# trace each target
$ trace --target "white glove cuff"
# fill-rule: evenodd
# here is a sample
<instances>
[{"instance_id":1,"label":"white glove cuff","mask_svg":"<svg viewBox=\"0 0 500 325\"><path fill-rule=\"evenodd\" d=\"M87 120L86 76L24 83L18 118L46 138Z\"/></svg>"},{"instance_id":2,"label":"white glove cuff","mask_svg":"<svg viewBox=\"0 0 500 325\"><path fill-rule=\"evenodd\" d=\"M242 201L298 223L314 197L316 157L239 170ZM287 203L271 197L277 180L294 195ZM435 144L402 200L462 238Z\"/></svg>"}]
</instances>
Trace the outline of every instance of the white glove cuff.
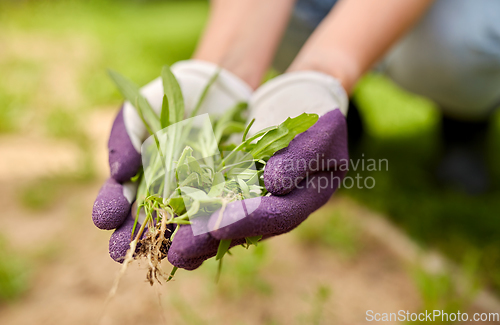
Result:
<instances>
[{"instance_id":1,"label":"white glove cuff","mask_svg":"<svg viewBox=\"0 0 500 325\"><path fill-rule=\"evenodd\" d=\"M252 132L256 132L263 128L279 124L289 117L294 117L304 113L315 113L321 116L330 111L338 108L345 117L347 115L348 103L348 97L340 82L335 78L326 74L314 71L300 71L296 72L286 73L267 82L256 91L250 101L250 118L257 118L252 128Z\"/></svg>"},{"instance_id":2,"label":"white glove cuff","mask_svg":"<svg viewBox=\"0 0 500 325\"><path fill-rule=\"evenodd\" d=\"M186 111L186 115L190 114L194 108L207 84L216 72L219 71L218 77L208 92L202 105L198 113L209 113L215 115L219 115L239 102L249 100L253 90L242 80L235 75L228 71L220 68L216 65L212 63L196 60L179 61L170 67L178 81L184 97ZM148 135L147 131L135 109L129 102L125 102L123 111L125 126L134 147L139 153L143 141ZM154 110L158 113L160 112L163 98L163 87L161 78L158 78L141 88L141 93L148 101Z\"/></svg>"},{"instance_id":3,"label":"white glove cuff","mask_svg":"<svg viewBox=\"0 0 500 325\"><path fill-rule=\"evenodd\" d=\"M247 102L252 94L252 90L248 84L232 73L219 67L215 64L208 62L197 60L188 60L175 63L171 68L173 73L177 78L183 93L187 112L192 111L197 103L204 89L211 78L219 71L219 75L205 98L205 100L200 109L200 113L210 113L218 115L224 112L239 102Z\"/></svg>"}]
</instances>

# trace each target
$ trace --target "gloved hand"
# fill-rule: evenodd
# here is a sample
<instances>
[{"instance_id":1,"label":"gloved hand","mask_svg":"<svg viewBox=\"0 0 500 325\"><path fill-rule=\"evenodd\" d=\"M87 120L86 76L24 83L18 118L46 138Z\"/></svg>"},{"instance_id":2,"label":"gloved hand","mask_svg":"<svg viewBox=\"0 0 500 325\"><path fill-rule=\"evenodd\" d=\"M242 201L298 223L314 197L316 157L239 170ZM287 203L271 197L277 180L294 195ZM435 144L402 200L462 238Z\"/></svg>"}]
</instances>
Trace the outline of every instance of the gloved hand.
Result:
<instances>
[{"instance_id":1,"label":"gloved hand","mask_svg":"<svg viewBox=\"0 0 500 325\"><path fill-rule=\"evenodd\" d=\"M347 129L345 118L348 103L345 91L336 79L322 73L309 71L284 74L266 83L255 92L250 102L251 116L257 118L251 129L256 132L265 127L279 124L289 117L294 117L304 112L320 114L320 118L310 129L296 136L287 147L276 153L268 162L264 171L264 181L266 189L273 195L231 203L225 208L221 223L218 210L211 216L208 224L209 232L195 237L189 226L181 226L169 250L168 259L175 266L190 270L199 267L204 260L215 255L220 239L232 239L232 246L245 242L245 237L262 235L264 239L287 232L296 227L313 212L325 204L339 186L348 169ZM255 210L242 218L242 202L246 211ZM215 228L217 224L230 224L220 229ZM239 220L231 224L231 220Z\"/></svg>"},{"instance_id":2,"label":"gloved hand","mask_svg":"<svg viewBox=\"0 0 500 325\"><path fill-rule=\"evenodd\" d=\"M98 228L108 230L117 228L110 238L109 251L111 256L114 260L122 262L129 247L133 222L136 216L131 216L135 209L131 209L131 205L135 200L137 188L130 180L137 172L141 165L141 158L140 149L143 141L148 137L148 133L135 109L129 102L125 102L113 124L108 144L109 152L110 177L102 187L94 203L92 216L94 223ZM247 84L228 71L221 70L217 79L210 89L199 112L217 115L232 107L239 102L249 100L252 90ZM201 61L189 60L176 63L171 68L179 83L183 94L187 115L193 110L203 90L210 79L218 69L216 65ZM163 96L163 87L161 77L144 86L141 90L142 95L147 99L156 112L160 112Z\"/></svg>"}]
</instances>

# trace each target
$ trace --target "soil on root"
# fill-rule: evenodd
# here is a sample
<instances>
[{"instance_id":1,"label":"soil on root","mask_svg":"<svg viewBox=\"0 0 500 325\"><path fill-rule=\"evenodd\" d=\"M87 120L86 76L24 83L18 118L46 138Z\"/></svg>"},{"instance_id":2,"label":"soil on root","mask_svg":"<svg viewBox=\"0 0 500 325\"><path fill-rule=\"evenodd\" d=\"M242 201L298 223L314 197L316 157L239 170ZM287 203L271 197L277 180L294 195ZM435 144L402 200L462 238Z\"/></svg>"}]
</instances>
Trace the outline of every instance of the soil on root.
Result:
<instances>
[{"instance_id":1,"label":"soil on root","mask_svg":"<svg viewBox=\"0 0 500 325\"><path fill-rule=\"evenodd\" d=\"M156 228L155 229L154 233L148 232L145 237L138 242L138 249L136 252L135 259L141 258L145 258L148 264L148 267L146 277L151 286L155 281L161 284L160 277L167 281L166 275L161 268L161 261L166 258L171 244L170 238L165 237L165 232L160 229ZM171 231L166 228L167 233Z\"/></svg>"}]
</instances>

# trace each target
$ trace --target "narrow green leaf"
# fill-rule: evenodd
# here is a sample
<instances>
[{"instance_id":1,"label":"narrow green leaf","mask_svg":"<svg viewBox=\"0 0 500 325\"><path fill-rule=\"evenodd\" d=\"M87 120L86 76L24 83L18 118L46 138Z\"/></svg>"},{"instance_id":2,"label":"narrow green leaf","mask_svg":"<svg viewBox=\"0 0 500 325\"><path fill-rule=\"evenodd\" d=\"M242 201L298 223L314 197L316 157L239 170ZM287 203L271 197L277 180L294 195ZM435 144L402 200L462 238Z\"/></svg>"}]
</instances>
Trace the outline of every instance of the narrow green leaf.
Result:
<instances>
[{"instance_id":1,"label":"narrow green leaf","mask_svg":"<svg viewBox=\"0 0 500 325\"><path fill-rule=\"evenodd\" d=\"M180 228L180 226L181 225L177 224L175 229L170 237L170 241L173 242L176 234Z\"/></svg>"},{"instance_id":2,"label":"narrow green leaf","mask_svg":"<svg viewBox=\"0 0 500 325\"><path fill-rule=\"evenodd\" d=\"M215 279L215 280L216 285L219 281L222 269L222 265L223 259L220 259L218 265L217 271Z\"/></svg>"},{"instance_id":3,"label":"narrow green leaf","mask_svg":"<svg viewBox=\"0 0 500 325\"><path fill-rule=\"evenodd\" d=\"M227 239L225 240L220 240L216 256L216 260L220 260L226 253L229 249L231 244L231 239Z\"/></svg>"},{"instance_id":4,"label":"narrow green leaf","mask_svg":"<svg viewBox=\"0 0 500 325\"><path fill-rule=\"evenodd\" d=\"M247 237L245 239L248 245L253 245L257 246L259 240L261 240L262 236L263 235L257 235L259 236Z\"/></svg>"},{"instance_id":5,"label":"narrow green leaf","mask_svg":"<svg viewBox=\"0 0 500 325\"><path fill-rule=\"evenodd\" d=\"M244 148L251 144L251 142L263 136L269 132L278 128L278 126L273 126L263 129L255 134L251 137L247 139L239 145L238 146L239 148L240 146Z\"/></svg>"},{"instance_id":6,"label":"narrow green leaf","mask_svg":"<svg viewBox=\"0 0 500 325\"><path fill-rule=\"evenodd\" d=\"M243 142L245 142L246 141L246 137L251 127L254 123L255 122L255 118L253 118L246 128L243 134L242 141Z\"/></svg>"},{"instance_id":7,"label":"narrow green leaf","mask_svg":"<svg viewBox=\"0 0 500 325\"><path fill-rule=\"evenodd\" d=\"M164 95L162 103L162 107L161 114L160 118L161 124L162 129L167 127L170 125L169 112L170 114L168 99L166 95Z\"/></svg>"},{"instance_id":8,"label":"narrow green leaf","mask_svg":"<svg viewBox=\"0 0 500 325\"><path fill-rule=\"evenodd\" d=\"M215 138L218 143L220 143L222 138L225 136L230 136L230 135L244 131L245 125L240 122L231 121L221 124L217 124L218 127L214 130Z\"/></svg>"},{"instance_id":9,"label":"narrow green leaf","mask_svg":"<svg viewBox=\"0 0 500 325\"><path fill-rule=\"evenodd\" d=\"M272 130L267 133L257 142L255 147L249 153L256 159L265 159L271 157L275 152L288 146L291 140L298 134L305 131L319 119L318 115L314 114L304 113L294 118L289 118L282 123L277 128Z\"/></svg>"},{"instance_id":10,"label":"narrow green leaf","mask_svg":"<svg viewBox=\"0 0 500 325\"><path fill-rule=\"evenodd\" d=\"M138 222L140 211L147 195L147 186L145 176L144 178L144 174L140 179L140 181L137 192L136 197L136 204L137 206L136 215L133 226L131 234L131 240L133 240L133 238Z\"/></svg>"},{"instance_id":11,"label":"narrow green leaf","mask_svg":"<svg viewBox=\"0 0 500 325\"><path fill-rule=\"evenodd\" d=\"M219 118L216 122L213 132L214 132L217 142L220 143L222 137L229 132L228 128L237 128L239 129L243 127L239 124L242 124L244 129L243 121L239 122L239 116L248 108L248 104L244 102L239 102L234 106L230 109L224 112ZM240 132L244 130L232 130L232 132Z\"/></svg>"},{"instance_id":12,"label":"narrow green leaf","mask_svg":"<svg viewBox=\"0 0 500 325\"><path fill-rule=\"evenodd\" d=\"M248 103L246 102L238 102L231 108L225 111L218 119L216 123L223 123L231 121L242 122L244 122L244 120L241 116L244 111L248 108Z\"/></svg>"},{"instance_id":13,"label":"narrow green leaf","mask_svg":"<svg viewBox=\"0 0 500 325\"><path fill-rule=\"evenodd\" d=\"M192 183L198 180L199 180L199 175L195 173L190 173L186 178L178 180L179 184L178 186L181 187L192 185Z\"/></svg>"},{"instance_id":14,"label":"narrow green leaf","mask_svg":"<svg viewBox=\"0 0 500 325\"><path fill-rule=\"evenodd\" d=\"M134 176L130 179L132 183L133 182L139 181L142 176L144 171L143 170L141 166L141 169L137 172L135 176Z\"/></svg>"},{"instance_id":15,"label":"narrow green leaf","mask_svg":"<svg viewBox=\"0 0 500 325\"><path fill-rule=\"evenodd\" d=\"M219 168L219 169L223 167L226 162L227 161L231 158L239 151L250 151L248 150L244 150L252 146L251 142L260 137L261 137L266 134L270 131L278 128L277 126L274 126L263 129L234 148L221 162Z\"/></svg>"},{"instance_id":16,"label":"narrow green leaf","mask_svg":"<svg viewBox=\"0 0 500 325\"><path fill-rule=\"evenodd\" d=\"M205 99L206 96L211 87L219 76L221 69L220 71L220 67L210 79L207 84L203 90L201 95L197 102L197 103L190 116L191 117L192 117L196 116Z\"/></svg>"},{"instance_id":17,"label":"narrow green leaf","mask_svg":"<svg viewBox=\"0 0 500 325\"><path fill-rule=\"evenodd\" d=\"M210 197L219 197L222 195L224 188L225 184L225 180L224 175L220 172L219 172L214 175L214 179L212 184L210 190L207 195Z\"/></svg>"},{"instance_id":18,"label":"narrow green leaf","mask_svg":"<svg viewBox=\"0 0 500 325\"><path fill-rule=\"evenodd\" d=\"M204 192L201 190L191 187L186 186L184 187L180 187L180 189L183 195L186 195L192 199L203 203L207 202L207 203L220 201L219 200L219 198L213 198L209 196Z\"/></svg>"},{"instance_id":19,"label":"narrow green leaf","mask_svg":"<svg viewBox=\"0 0 500 325\"><path fill-rule=\"evenodd\" d=\"M249 188L245 181L242 179L238 177L237 178L237 179L240 189L242 192L245 198L249 198L250 197Z\"/></svg>"},{"instance_id":20,"label":"narrow green leaf","mask_svg":"<svg viewBox=\"0 0 500 325\"><path fill-rule=\"evenodd\" d=\"M135 103L131 103L132 105L136 110L140 118L147 130L150 135L156 134L155 133L153 130L153 126L151 126L151 124L147 122L143 113L144 113L141 108L141 106L139 103L139 98L136 98L136 99ZM155 141L157 142L156 139L155 137Z\"/></svg>"},{"instance_id":21,"label":"narrow green leaf","mask_svg":"<svg viewBox=\"0 0 500 325\"><path fill-rule=\"evenodd\" d=\"M180 224L186 225L190 225L191 223L190 221L186 220L176 220L174 219L176 224L182 225Z\"/></svg>"},{"instance_id":22,"label":"narrow green leaf","mask_svg":"<svg viewBox=\"0 0 500 325\"><path fill-rule=\"evenodd\" d=\"M186 157L190 156L192 157L193 150L191 147L187 146L183 149L183 150L181 154L177 163L177 166L181 166L185 164L186 164Z\"/></svg>"},{"instance_id":23,"label":"narrow green leaf","mask_svg":"<svg viewBox=\"0 0 500 325\"><path fill-rule=\"evenodd\" d=\"M196 201L196 199L192 204L188 211L186 211L185 215L180 216L179 220L180 219L188 217L186 218L188 218L193 216L197 214L200 208L200 201Z\"/></svg>"},{"instance_id":24,"label":"narrow green leaf","mask_svg":"<svg viewBox=\"0 0 500 325\"><path fill-rule=\"evenodd\" d=\"M194 172L198 173L199 175L203 175L204 173L198 161L194 157L190 156L189 156L185 158L187 158L187 162L191 171Z\"/></svg>"},{"instance_id":25,"label":"narrow green leaf","mask_svg":"<svg viewBox=\"0 0 500 325\"><path fill-rule=\"evenodd\" d=\"M185 111L183 95L179 85L175 77L171 71L169 66L164 66L162 70L162 78L164 93L168 100L169 120L169 125L171 125L181 121L184 119L184 111Z\"/></svg>"},{"instance_id":26,"label":"narrow green leaf","mask_svg":"<svg viewBox=\"0 0 500 325\"><path fill-rule=\"evenodd\" d=\"M165 281L167 282L173 279L173 278L175 274L178 269L176 266L173 266L173 267L169 276L167 280Z\"/></svg>"},{"instance_id":27,"label":"narrow green leaf","mask_svg":"<svg viewBox=\"0 0 500 325\"><path fill-rule=\"evenodd\" d=\"M146 126L150 128L150 132L155 133L161 129L161 125L160 120L158 116L151 107L149 103L140 93L140 88L134 83L120 74L112 70L108 70L109 75L116 85L118 89L124 98L126 100L130 102L144 121L145 121Z\"/></svg>"}]
</instances>

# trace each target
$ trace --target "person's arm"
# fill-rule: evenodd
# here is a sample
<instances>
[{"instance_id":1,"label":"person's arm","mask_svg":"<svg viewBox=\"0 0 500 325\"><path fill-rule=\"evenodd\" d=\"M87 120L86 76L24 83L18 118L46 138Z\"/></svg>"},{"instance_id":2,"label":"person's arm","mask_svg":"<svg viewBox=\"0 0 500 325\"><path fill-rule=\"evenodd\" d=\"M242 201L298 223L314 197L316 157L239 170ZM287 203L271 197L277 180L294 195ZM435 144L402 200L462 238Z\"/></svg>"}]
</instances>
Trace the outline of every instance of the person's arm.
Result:
<instances>
[{"instance_id":1,"label":"person's arm","mask_svg":"<svg viewBox=\"0 0 500 325\"><path fill-rule=\"evenodd\" d=\"M340 80L347 92L351 92L356 82L410 27L422 16L433 0L341 0L337 4L305 44L290 67L289 71L311 70L318 71L328 74Z\"/></svg>"},{"instance_id":2,"label":"person's arm","mask_svg":"<svg viewBox=\"0 0 500 325\"><path fill-rule=\"evenodd\" d=\"M238 76L253 88L257 88L270 65L293 8L295 0L212 0L210 16L206 28L193 57L195 59L211 62L217 64Z\"/></svg>"}]
</instances>

